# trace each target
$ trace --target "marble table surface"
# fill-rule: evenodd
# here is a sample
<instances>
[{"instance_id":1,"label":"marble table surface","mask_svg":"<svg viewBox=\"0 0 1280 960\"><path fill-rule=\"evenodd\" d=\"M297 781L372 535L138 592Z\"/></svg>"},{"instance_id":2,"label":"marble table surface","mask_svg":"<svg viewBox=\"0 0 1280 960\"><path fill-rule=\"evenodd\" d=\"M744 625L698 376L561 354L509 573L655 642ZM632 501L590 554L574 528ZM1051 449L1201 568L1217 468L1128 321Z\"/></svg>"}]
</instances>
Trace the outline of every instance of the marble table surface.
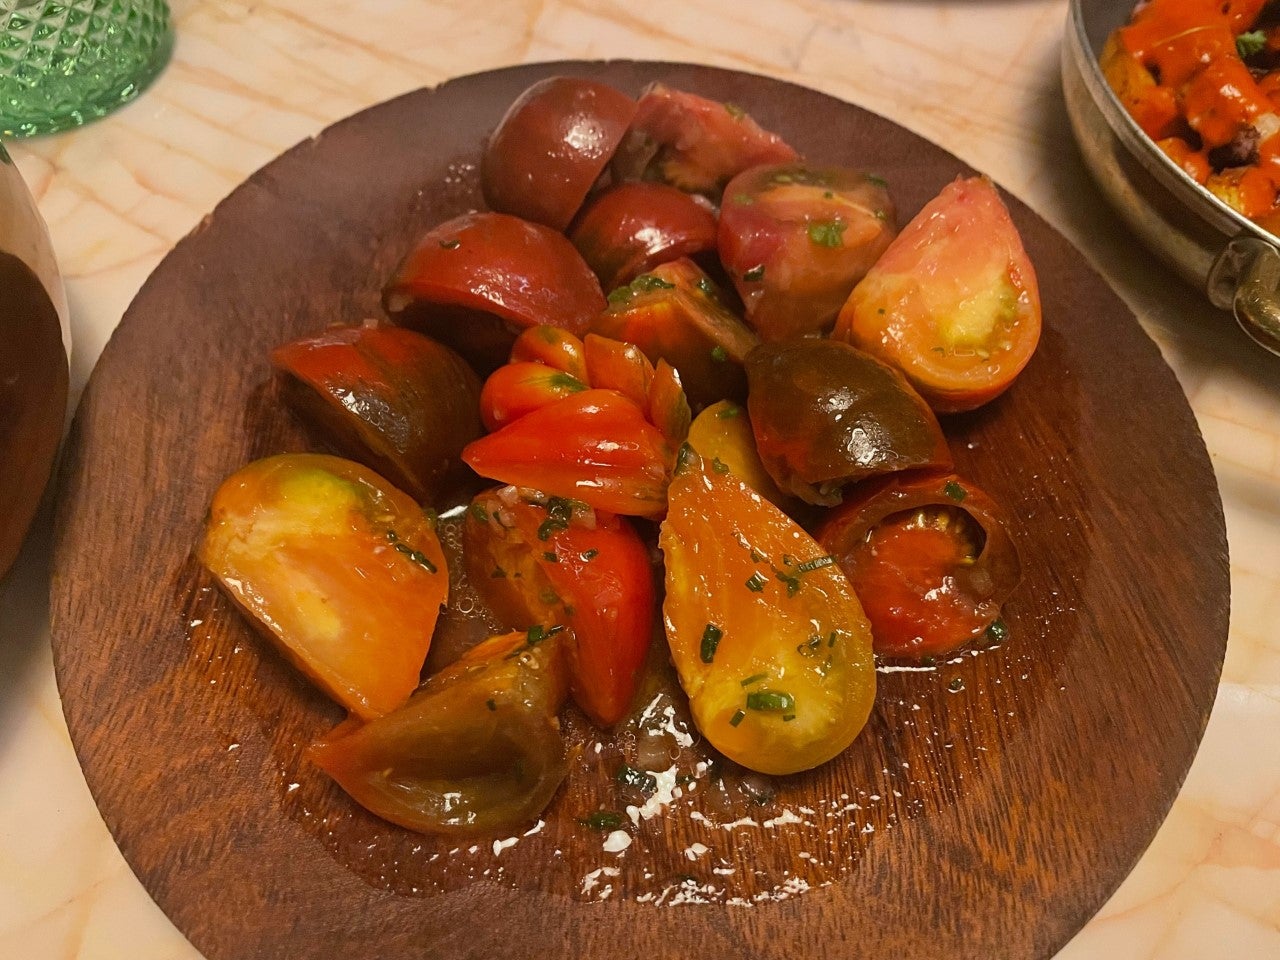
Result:
<instances>
[{"instance_id":1,"label":"marble table surface","mask_svg":"<svg viewBox=\"0 0 1280 960\"><path fill-rule=\"evenodd\" d=\"M1138 866L1108 903L1059 955L1059 960L1111 957L1181 960L1280 957L1280 576L1280 360L1266 356L1144 252L1106 206L1086 174L1067 127L1058 67L1066 0L649 0L643 5L613 0L173 0L177 42L172 64L136 104L75 132L11 145L11 152L38 201L66 278L73 334L72 387L77 394L129 301L166 252L246 176L293 144L352 112L413 89L486 68L540 60L614 57L685 60L750 70L806 84L888 116L993 176L1072 240L1120 293L1158 344L1191 400L1219 479L1231 548L1232 623L1221 687L1203 745L1171 813ZM47 620L47 517L0 591L0 956L20 960L196 960L198 954L152 902L116 849L85 786L64 723L52 671Z\"/></svg>"}]
</instances>

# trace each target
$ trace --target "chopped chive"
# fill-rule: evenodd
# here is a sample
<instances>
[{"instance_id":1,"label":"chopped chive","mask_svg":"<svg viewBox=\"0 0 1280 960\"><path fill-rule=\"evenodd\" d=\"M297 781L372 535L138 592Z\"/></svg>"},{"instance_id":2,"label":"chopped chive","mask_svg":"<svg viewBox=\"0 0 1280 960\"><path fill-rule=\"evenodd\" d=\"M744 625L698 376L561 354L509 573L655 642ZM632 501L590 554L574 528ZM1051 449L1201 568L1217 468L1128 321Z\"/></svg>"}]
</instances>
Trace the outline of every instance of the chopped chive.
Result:
<instances>
[{"instance_id":1,"label":"chopped chive","mask_svg":"<svg viewBox=\"0 0 1280 960\"><path fill-rule=\"evenodd\" d=\"M572 375L565 372L555 372L548 380L549 386L573 392L580 392L587 389L586 385Z\"/></svg>"},{"instance_id":2,"label":"chopped chive","mask_svg":"<svg viewBox=\"0 0 1280 960\"><path fill-rule=\"evenodd\" d=\"M682 444L678 452L673 472L677 475L682 475L688 469L696 454L692 447L687 442Z\"/></svg>"},{"instance_id":3,"label":"chopped chive","mask_svg":"<svg viewBox=\"0 0 1280 960\"><path fill-rule=\"evenodd\" d=\"M951 480L946 483L944 487L944 494L949 498L957 502L961 502L966 498L967 493L963 487L955 481Z\"/></svg>"},{"instance_id":4,"label":"chopped chive","mask_svg":"<svg viewBox=\"0 0 1280 960\"><path fill-rule=\"evenodd\" d=\"M742 710L737 710L732 716L729 721L729 724L734 727L738 726L745 717L745 712Z\"/></svg>"},{"instance_id":5,"label":"chopped chive","mask_svg":"<svg viewBox=\"0 0 1280 960\"><path fill-rule=\"evenodd\" d=\"M731 419L740 416L742 412L742 408L738 405L730 404L716 414L718 419Z\"/></svg>"},{"instance_id":6,"label":"chopped chive","mask_svg":"<svg viewBox=\"0 0 1280 960\"><path fill-rule=\"evenodd\" d=\"M716 345L710 352L712 360L718 363L724 363L727 359L727 353L722 345Z\"/></svg>"},{"instance_id":7,"label":"chopped chive","mask_svg":"<svg viewBox=\"0 0 1280 960\"><path fill-rule=\"evenodd\" d=\"M791 694L781 691L761 690L748 693L746 703L747 709L766 712L791 711L795 709L795 699Z\"/></svg>"},{"instance_id":8,"label":"chopped chive","mask_svg":"<svg viewBox=\"0 0 1280 960\"><path fill-rule=\"evenodd\" d=\"M702 277L698 280L696 285L699 291L709 298L714 299L718 299L718 292L713 282L708 277Z\"/></svg>"},{"instance_id":9,"label":"chopped chive","mask_svg":"<svg viewBox=\"0 0 1280 960\"><path fill-rule=\"evenodd\" d=\"M783 722L790 722L796 719L796 714L784 714L782 717Z\"/></svg>"},{"instance_id":10,"label":"chopped chive","mask_svg":"<svg viewBox=\"0 0 1280 960\"><path fill-rule=\"evenodd\" d=\"M762 592L767 581L757 570L745 583L746 587L753 592Z\"/></svg>"},{"instance_id":11,"label":"chopped chive","mask_svg":"<svg viewBox=\"0 0 1280 960\"><path fill-rule=\"evenodd\" d=\"M642 274L630 283L629 287L631 291L640 293L663 289L674 289L675 285L654 274Z\"/></svg>"},{"instance_id":12,"label":"chopped chive","mask_svg":"<svg viewBox=\"0 0 1280 960\"><path fill-rule=\"evenodd\" d=\"M457 249L460 245L460 240L456 239L445 240L439 241L439 246L443 249L450 250Z\"/></svg>"},{"instance_id":13,"label":"chopped chive","mask_svg":"<svg viewBox=\"0 0 1280 960\"><path fill-rule=\"evenodd\" d=\"M760 264L749 269L742 276L743 280L749 282L758 282L764 280L765 270L764 265Z\"/></svg>"},{"instance_id":14,"label":"chopped chive","mask_svg":"<svg viewBox=\"0 0 1280 960\"><path fill-rule=\"evenodd\" d=\"M731 102L725 102L724 105L726 111L736 120L738 120L746 116L746 111L738 105Z\"/></svg>"},{"instance_id":15,"label":"chopped chive","mask_svg":"<svg viewBox=\"0 0 1280 960\"><path fill-rule=\"evenodd\" d=\"M1236 38L1235 43L1238 54L1242 59L1247 58L1261 52L1266 46L1266 34L1262 29L1239 34Z\"/></svg>"},{"instance_id":16,"label":"chopped chive","mask_svg":"<svg viewBox=\"0 0 1280 960\"><path fill-rule=\"evenodd\" d=\"M767 673L757 673L741 680L740 684L743 688L769 678Z\"/></svg>"},{"instance_id":17,"label":"chopped chive","mask_svg":"<svg viewBox=\"0 0 1280 960\"><path fill-rule=\"evenodd\" d=\"M482 522L489 520L489 514L485 507L480 502L473 502L470 507L470 514L476 519Z\"/></svg>"},{"instance_id":18,"label":"chopped chive","mask_svg":"<svg viewBox=\"0 0 1280 960\"><path fill-rule=\"evenodd\" d=\"M426 555L404 543L394 531L389 530L386 537L392 544L394 550L425 569L430 573L437 573L437 567Z\"/></svg>"},{"instance_id":19,"label":"chopped chive","mask_svg":"<svg viewBox=\"0 0 1280 960\"><path fill-rule=\"evenodd\" d=\"M546 502L547 517L539 526L537 532L538 539L544 541L549 539L554 533L568 529L573 514L573 501L562 497L551 497Z\"/></svg>"},{"instance_id":20,"label":"chopped chive","mask_svg":"<svg viewBox=\"0 0 1280 960\"><path fill-rule=\"evenodd\" d=\"M578 819L580 824L591 829L600 830L613 830L622 826L624 822L624 816L616 811L599 810Z\"/></svg>"},{"instance_id":21,"label":"chopped chive","mask_svg":"<svg viewBox=\"0 0 1280 960\"><path fill-rule=\"evenodd\" d=\"M549 562L556 563L560 562L558 556L553 552L547 551L542 554L543 558Z\"/></svg>"},{"instance_id":22,"label":"chopped chive","mask_svg":"<svg viewBox=\"0 0 1280 960\"><path fill-rule=\"evenodd\" d=\"M779 570L775 570L775 577L780 581L785 584L788 597L794 597L799 591L801 584L799 576Z\"/></svg>"},{"instance_id":23,"label":"chopped chive","mask_svg":"<svg viewBox=\"0 0 1280 960\"><path fill-rule=\"evenodd\" d=\"M561 602L559 595L552 589L546 588L541 591L540 598L545 604L552 605Z\"/></svg>"},{"instance_id":24,"label":"chopped chive","mask_svg":"<svg viewBox=\"0 0 1280 960\"><path fill-rule=\"evenodd\" d=\"M964 690L965 686L963 679L959 677L955 677L948 685L948 690L953 693L956 693Z\"/></svg>"},{"instance_id":25,"label":"chopped chive","mask_svg":"<svg viewBox=\"0 0 1280 960\"><path fill-rule=\"evenodd\" d=\"M719 474L726 474L730 472L729 466L717 457L712 460L712 467L713 471Z\"/></svg>"},{"instance_id":26,"label":"chopped chive","mask_svg":"<svg viewBox=\"0 0 1280 960\"><path fill-rule=\"evenodd\" d=\"M580 560L583 562L588 562L598 555L599 551L594 548L592 548L580 554Z\"/></svg>"},{"instance_id":27,"label":"chopped chive","mask_svg":"<svg viewBox=\"0 0 1280 960\"><path fill-rule=\"evenodd\" d=\"M997 619L987 628L986 635L993 643L1003 642L1008 636L1009 630L1003 619Z\"/></svg>"},{"instance_id":28,"label":"chopped chive","mask_svg":"<svg viewBox=\"0 0 1280 960\"><path fill-rule=\"evenodd\" d=\"M700 658L703 663L712 663L719 643L723 635L723 631L713 623L707 623L702 634L700 650Z\"/></svg>"},{"instance_id":29,"label":"chopped chive","mask_svg":"<svg viewBox=\"0 0 1280 960\"><path fill-rule=\"evenodd\" d=\"M874 213L875 218L882 221L887 221L887 214L885 210L881 209L877 209Z\"/></svg>"},{"instance_id":30,"label":"chopped chive","mask_svg":"<svg viewBox=\"0 0 1280 960\"><path fill-rule=\"evenodd\" d=\"M888 185L886 180L880 176L872 174L867 175L867 179L871 184L882 187L887 187Z\"/></svg>"},{"instance_id":31,"label":"chopped chive","mask_svg":"<svg viewBox=\"0 0 1280 960\"><path fill-rule=\"evenodd\" d=\"M493 579L504 579L507 575L505 570L499 566L495 566L495 567L489 576Z\"/></svg>"},{"instance_id":32,"label":"chopped chive","mask_svg":"<svg viewBox=\"0 0 1280 960\"><path fill-rule=\"evenodd\" d=\"M740 205L750 205L754 203L754 198L751 194L744 192L740 192L735 194L733 198L734 202Z\"/></svg>"},{"instance_id":33,"label":"chopped chive","mask_svg":"<svg viewBox=\"0 0 1280 960\"><path fill-rule=\"evenodd\" d=\"M496 701L492 698L486 699L486 707L491 711L496 711L497 709Z\"/></svg>"},{"instance_id":34,"label":"chopped chive","mask_svg":"<svg viewBox=\"0 0 1280 960\"><path fill-rule=\"evenodd\" d=\"M797 572L801 574L829 566L834 564L834 558L829 555L817 557L800 563L796 566Z\"/></svg>"},{"instance_id":35,"label":"chopped chive","mask_svg":"<svg viewBox=\"0 0 1280 960\"><path fill-rule=\"evenodd\" d=\"M828 221L811 221L806 228L810 241L816 245L831 248L838 248L843 246L842 236L847 226L843 221L837 219Z\"/></svg>"}]
</instances>

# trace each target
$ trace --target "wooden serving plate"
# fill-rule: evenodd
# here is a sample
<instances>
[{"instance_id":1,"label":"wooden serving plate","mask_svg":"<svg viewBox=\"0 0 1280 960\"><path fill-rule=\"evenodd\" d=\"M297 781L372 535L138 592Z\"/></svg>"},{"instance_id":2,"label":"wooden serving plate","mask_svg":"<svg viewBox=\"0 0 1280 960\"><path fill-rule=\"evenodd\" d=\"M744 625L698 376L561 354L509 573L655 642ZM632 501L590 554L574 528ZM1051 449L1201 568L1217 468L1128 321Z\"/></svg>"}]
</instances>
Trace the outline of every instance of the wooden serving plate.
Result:
<instances>
[{"instance_id":1,"label":"wooden serving plate","mask_svg":"<svg viewBox=\"0 0 1280 960\"><path fill-rule=\"evenodd\" d=\"M816 161L846 163L887 177L903 222L965 165L887 120L810 90L742 73L672 63L578 62L526 66L467 77L366 110L300 145L250 178L166 258L139 293L101 357L76 416L63 470L52 595L54 657L67 720L91 790L124 855L164 911L208 958L640 958L965 957L1048 958L1090 918L1136 862L1171 805L1196 750L1215 695L1227 633L1229 590L1224 524L1213 473L1193 417L1174 377L1127 309L1066 241L1016 200L1008 201L1039 274L1047 323L1039 352L1014 389L986 409L945 423L960 469L1010 510L1026 576L1007 608L1008 640L925 671L880 672L876 712L854 747L824 769L783 781L777 801L752 824L713 825L679 804L636 828L634 845L619 857L575 820L573 780L547 811L542 828L507 843L419 838L363 813L301 756L307 742L336 722L339 713L251 632L192 558L204 511L220 480L252 458L305 445L272 386L266 355L280 341L380 312L378 292L399 258L426 227L480 203L475 172L481 142L515 96L536 78L567 73L599 78L634 93L653 79L741 105Z\"/></svg>"}]
</instances>

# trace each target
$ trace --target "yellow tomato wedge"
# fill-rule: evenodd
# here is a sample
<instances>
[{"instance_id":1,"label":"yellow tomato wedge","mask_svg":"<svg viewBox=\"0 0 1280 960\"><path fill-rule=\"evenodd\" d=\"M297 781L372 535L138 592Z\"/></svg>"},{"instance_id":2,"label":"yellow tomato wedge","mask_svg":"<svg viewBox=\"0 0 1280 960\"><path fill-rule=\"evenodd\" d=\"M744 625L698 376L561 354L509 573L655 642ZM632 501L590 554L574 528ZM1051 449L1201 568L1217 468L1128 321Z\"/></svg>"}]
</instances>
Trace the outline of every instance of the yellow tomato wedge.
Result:
<instances>
[{"instance_id":1,"label":"yellow tomato wedge","mask_svg":"<svg viewBox=\"0 0 1280 960\"><path fill-rule=\"evenodd\" d=\"M411 499L362 465L336 457L312 454L286 454L255 461L228 478L215 494L198 556L226 592L299 669L342 706L366 720L383 715L403 704L419 683L420 673L448 586L446 563L431 518Z\"/></svg>"},{"instance_id":2,"label":"yellow tomato wedge","mask_svg":"<svg viewBox=\"0 0 1280 960\"><path fill-rule=\"evenodd\" d=\"M870 629L857 596L843 573L815 541L780 510L754 492L724 464L684 446L669 492L669 511L659 534L666 567L665 625L672 656L698 728L714 747L733 761L765 774L787 774L815 767L845 750L863 728L873 704L875 681Z\"/></svg>"},{"instance_id":3,"label":"yellow tomato wedge","mask_svg":"<svg viewBox=\"0 0 1280 960\"><path fill-rule=\"evenodd\" d=\"M764 498L782 509L799 502L782 492L767 471L759 456L746 407L725 399L708 407L692 420L687 441L701 455L711 460L714 468L717 461Z\"/></svg>"}]
</instances>

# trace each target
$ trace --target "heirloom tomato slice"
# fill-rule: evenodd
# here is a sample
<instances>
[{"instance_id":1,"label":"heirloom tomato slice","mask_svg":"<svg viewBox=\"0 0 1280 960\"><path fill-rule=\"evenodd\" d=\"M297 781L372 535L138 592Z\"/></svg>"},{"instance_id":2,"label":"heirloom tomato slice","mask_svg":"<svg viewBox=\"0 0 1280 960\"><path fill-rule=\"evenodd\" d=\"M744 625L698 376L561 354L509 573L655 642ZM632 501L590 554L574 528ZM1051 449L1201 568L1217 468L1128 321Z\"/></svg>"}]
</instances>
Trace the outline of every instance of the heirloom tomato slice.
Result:
<instances>
[{"instance_id":1,"label":"heirloom tomato slice","mask_svg":"<svg viewBox=\"0 0 1280 960\"><path fill-rule=\"evenodd\" d=\"M748 322L766 342L820 334L829 330L850 293L895 236L895 210L883 179L848 168L786 164L752 168L737 176L725 189L719 226L720 257L744 303Z\"/></svg>"},{"instance_id":2,"label":"heirloom tomato slice","mask_svg":"<svg viewBox=\"0 0 1280 960\"><path fill-rule=\"evenodd\" d=\"M983 635L999 615L1001 607L1021 578L1018 556L1004 516L997 504L975 485L951 473L911 472L873 480L854 488L848 500L830 513L816 536L850 578L871 623L877 654L912 659L944 654Z\"/></svg>"},{"instance_id":3,"label":"heirloom tomato slice","mask_svg":"<svg viewBox=\"0 0 1280 960\"><path fill-rule=\"evenodd\" d=\"M421 833L463 835L508 830L535 818L550 801L568 769L556 715L565 695L564 667L558 639L531 630L489 638L432 677L398 710L362 726L344 723L309 748L308 756L362 806L381 818Z\"/></svg>"},{"instance_id":4,"label":"heirloom tomato slice","mask_svg":"<svg viewBox=\"0 0 1280 960\"><path fill-rule=\"evenodd\" d=\"M337 327L278 347L271 354L272 365L286 375L285 400L340 453L365 464L421 502L442 502L473 478L459 457L464 446L484 432L477 409L481 386L478 377L460 356L440 343L413 331L391 326Z\"/></svg>"},{"instance_id":5,"label":"heirloom tomato slice","mask_svg":"<svg viewBox=\"0 0 1280 960\"><path fill-rule=\"evenodd\" d=\"M717 248L717 223L707 201L665 184L650 182L630 182L617 185L593 200L584 210L568 236L595 272L606 292L624 285L662 263L706 253L714 254Z\"/></svg>"},{"instance_id":6,"label":"heirloom tomato slice","mask_svg":"<svg viewBox=\"0 0 1280 960\"><path fill-rule=\"evenodd\" d=\"M971 410L1005 391L1030 360L1040 339L1041 309L1035 273L1017 230L992 182L981 176L951 182L913 218L853 291L840 314L833 336L851 343L900 369L936 411L943 413Z\"/></svg>"},{"instance_id":7,"label":"heirloom tomato slice","mask_svg":"<svg viewBox=\"0 0 1280 960\"><path fill-rule=\"evenodd\" d=\"M606 306L596 277L566 237L550 228L501 213L473 212L452 219L429 230L404 260L383 293L384 306L397 323L418 329L455 349L483 375L506 361L517 335L526 328L542 324L558 326L578 335L585 332L591 320Z\"/></svg>"},{"instance_id":8,"label":"heirloom tomato slice","mask_svg":"<svg viewBox=\"0 0 1280 960\"><path fill-rule=\"evenodd\" d=\"M496 613L514 627L543 627L547 632L563 630L572 698L599 726L611 726L624 716L634 695L640 671L650 645L655 621L655 590L649 552L632 526L623 518L565 499L507 487L479 495L470 505L464 525L464 550L469 578Z\"/></svg>"},{"instance_id":9,"label":"heirloom tomato slice","mask_svg":"<svg viewBox=\"0 0 1280 960\"><path fill-rule=\"evenodd\" d=\"M654 82L642 94L629 132L618 151L612 168L618 180L658 179L684 190L716 196L732 177L747 168L762 164L791 162L799 158L797 152L777 135L766 130L736 104L720 102Z\"/></svg>"},{"instance_id":10,"label":"heirloom tomato slice","mask_svg":"<svg viewBox=\"0 0 1280 960\"><path fill-rule=\"evenodd\" d=\"M900 373L883 362L839 340L801 339L761 346L749 356L746 367L749 384L748 409L760 459L781 489L811 503L828 506L841 502L841 487L873 475L913 468L951 466L951 455L936 416Z\"/></svg>"},{"instance_id":11,"label":"heirloom tomato slice","mask_svg":"<svg viewBox=\"0 0 1280 960\"><path fill-rule=\"evenodd\" d=\"M300 669L337 702L363 719L384 715L402 704L416 687L442 603L448 594L448 572L432 518L411 499L362 465L335 457L315 454L282 454L253 462L226 479L214 495L199 552L200 559L249 618Z\"/></svg>"},{"instance_id":12,"label":"heirloom tomato slice","mask_svg":"<svg viewBox=\"0 0 1280 960\"><path fill-rule=\"evenodd\" d=\"M848 747L865 724L874 700L875 678L870 629L854 590L841 570L807 533L733 474L685 446L671 482L669 508L659 539L667 571L663 612L671 654L700 732L725 756L755 771L786 775L825 763Z\"/></svg>"},{"instance_id":13,"label":"heirloom tomato slice","mask_svg":"<svg viewBox=\"0 0 1280 960\"><path fill-rule=\"evenodd\" d=\"M625 515L658 516L665 510L667 473L674 454L664 435L647 419L646 411L616 390L589 389L562 398L530 412L489 435L472 442L463 450L463 459L478 474L500 482L540 490L550 495L580 500L597 509Z\"/></svg>"},{"instance_id":14,"label":"heirloom tomato slice","mask_svg":"<svg viewBox=\"0 0 1280 960\"><path fill-rule=\"evenodd\" d=\"M516 99L489 138L481 162L481 181L485 200L491 209L516 215L561 231L567 227L626 133L638 105L631 97L605 84L583 78L551 77L533 84Z\"/></svg>"},{"instance_id":15,"label":"heirloom tomato slice","mask_svg":"<svg viewBox=\"0 0 1280 960\"><path fill-rule=\"evenodd\" d=\"M485 381L479 400L480 414L486 428L493 431L561 398L587 389L587 385L568 373L535 361L512 361L498 368Z\"/></svg>"},{"instance_id":16,"label":"heirloom tomato slice","mask_svg":"<svg viewBox=\"0 0 1280 960\"><path fill-rule=\"evenodd\" d=\"M747 386L742 366L746 356L760 341L753 331L729 310L713 280L689 259L682 259L662 264L609 294L607 310L592 321L593 332L637 345L653 362L663 358L677 370L691 402L698 408L725 398L743 400Z\"/></svg>"}]
</instances>

